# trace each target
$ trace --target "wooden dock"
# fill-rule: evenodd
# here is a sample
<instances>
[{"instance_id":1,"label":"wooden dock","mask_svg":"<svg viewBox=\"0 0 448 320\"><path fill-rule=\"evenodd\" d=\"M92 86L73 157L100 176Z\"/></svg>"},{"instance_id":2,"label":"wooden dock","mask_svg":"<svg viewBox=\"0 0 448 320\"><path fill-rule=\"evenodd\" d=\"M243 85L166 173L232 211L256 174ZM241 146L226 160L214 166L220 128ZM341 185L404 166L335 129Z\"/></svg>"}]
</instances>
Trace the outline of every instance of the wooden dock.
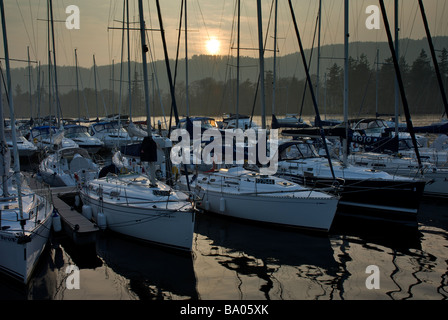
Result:
<instances>
[{"instance_id":1,"label":"wooden dock","mask_svg":"<svg viewBox=\"0 0 448 320\"><path fill-rule=\"evenodd\" d=\"M59 187L57 188L50 188L52 200L52 202L61 219L62 228L65 232L73 241L76 245L86 245L95 243L96 241L97 234L100 230L98 226L89 220L71 206L61 199L61 197L74 197L77 193L76 187ZM34 190L38 190L43 188L43 184L39 182L32 176L28 176L29 186Z\"/></svg>"},{"instance_id":2,"label":"wooden dock","mask_svg":"<svg viewBox=\"0 0 448 320\"><path fill-rule=\"evenodd\" d=\"M53 204L61 218L62 226L66 234L70 236L74 243L78 245L88 245L96 242L97 234L100 230L98 226L89 220L60 198L62 196L67 196L67 193L73 193L73 188L70 190L61 190L61 188L56 188L56 190L52 190L52 194Z\"/></svg>"}]
</instances>

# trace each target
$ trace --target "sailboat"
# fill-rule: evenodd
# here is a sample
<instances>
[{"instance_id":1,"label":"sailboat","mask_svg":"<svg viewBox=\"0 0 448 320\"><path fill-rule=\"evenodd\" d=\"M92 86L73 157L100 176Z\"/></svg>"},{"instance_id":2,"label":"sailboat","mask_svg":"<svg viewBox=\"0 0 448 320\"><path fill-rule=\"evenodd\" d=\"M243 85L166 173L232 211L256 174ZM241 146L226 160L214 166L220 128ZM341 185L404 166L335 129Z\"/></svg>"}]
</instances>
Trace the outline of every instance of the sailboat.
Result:
<instances>
[{"instance_id":1,"label":"sailboat","mask_svg":"<svg viewBox=\"0 0 448 320\"><path fill-rule=\"evenodd\" d=\"M416 160L409 158L405 158L398 156L394 156L383 154L367 153L352 155L350 161L360 165L364 165L368 168L375 169L381 166L381 170L407 176L419 176L429 180L424 191L426 195L444 197L448 197L448 169L442 169L423 163L419 150L412 123L410 119L409 109L405 93L397 56L392 44L392 38L385 10L384 2L380 0L381 5L390 47L394 64L395 71L397 75L398 88L399 87L407 122L407 128L410 134L415 154ZM396 12L399 4L396 0ZM423 5L421 8L423 14ZM428 40L430 36L428 32Z\"/></svg>"},{"instance_id":2,"label":"sailboat","mask_svg":"<svg viewBox=\"0 0 448 320\"><path fill-rule=\"evenodd\" d=\"M276 225L329 232L336 213L339 197L321 191L317 191L280 178L246 170L241 167L233 167L228 169L221 169L216 172L195 174L191 179L181 176L180 183L181 187L190 186L194 191L196 196L201 199L196 203L198 208L215 213L242 219ZM261 24L261 4L258 0L257 5L260 58L260 75L264 74L263 69L264 65ZM265 109L263 75L261 76L261 107L263 115ZM262 123L265 129L265 117L263 116Z\"/></svg>"},{"instance_id":3,"label":"sailboat","mask_svg":"<svg viewBox=\"0 0 448 320\"><path fill-rule=\"evenodd\" d=\"M12 96L8 46L4 8L4 1L0 0L0 5L6 66L12 133L14 160L14 173L10 169L10 153L6 143L4 135L3 106L0 98L0 142L2 146L0 169L2 178L0 202L0 271L25 284L29 281L49 238L52 222L53 206L46 196L32 191L27 187L20 172L20 168L17 144L13 101Z\"/></svg>"},{"instance_id":4,"label":"sailboat","mask_svg":"<svg viewBox=\"0 0 448 320\"><path fill-rule=\"evenodd\" d=\"M22 134L20 130L16 130L16 137L18 148L18 152L20 157L31 157L37 153L38 149L35 145L27 140L26 139ZM6 129L4 130L5 138L6 140L9 148L13 148L12 134L11 129Z\"/></svg>"},{"instance_id":5,"label":"sailboat","mask_svg":"<svg viewBox=\"0 0 448 320\"><path fill-rule=\"evenodd\" d=\"M99 167L91 158L87 151L82 148L62 148L44 158L39 165L38 174L43 180L46 183L53 187L72 186L76 186L77 181L77 177L82 176L82 179L86 180L95 179L98 175Z\"/></svg>"},{"instance_id":6,"label":"sailboat","mask_svg":"<svg viewBox=\"0 0 448 320\"><path fill-rule=\"evenodd\" d=\"M82 148L86 150L91 154L95 154L99 152L103 146L103 142L96 138L91 136L88 131L88 127L82 125L70 124L64 126L64 136L67 138L72 140Z\"/></svg>"},{"instance_id":7,"label":"sailboat","mask_svg":"<svg viewBox=\"0 0 448 320\"><path fill-rule=\"evenodd\" d=\"M189 182L190 186L201 200L197 202L197 208L226 216L276 225L327 232L329 231L336 213L339 197L334 195L311 189L278 177L261 175L258 173L246 170L240 167L235 167L228 169L221 169L217 172L194 175ZM186 186L186 177L182 176L180 181L180 185Z\"/></svg>"},{"instance_id":8,"label":"sailboat","mask_svg":"<svg viewBox=\"0 0 448 320\"><path fill-rule=\"evenodd\" d=\"M84 205L84 210L92 210L94 220L96 220L99 226L138 239L181 250L191 251L195 220L195 214L189 198L185 193L176 191L167 185L155 179L151 170L145 170L145 174L135 173L120 175L109 174L105 177L88 181L82 181L79 192ZM145 30L143 18L143 4L141 0L139 2L140 24L145 91L145 98L148 124L150 122L148 80L147 74L146 53L144 49L146 47ZM151 138L151 132L148 128L147 136Z\"/></svg>"},{"instance_id":9,"label":"sailboat","mask_svg":"<svg viewBox=\"0 0 448 320\"><path fill-rule=\"evenodd\" d=\"M341 184L341 190L337 190L341 194L340 210L356 217L362 217L392 221L416 223L416 217L426 181L422 179L411 177L402 177L377 170L367 170L364 166L350 165L347 159L348 128L348 15L348 1L345 0L345 52L344 111L344 119L345 127L332 127L333 132L344 136L343 161L330 160L319 156L314 148L310 133L315 132L315 138L319 137L321 130L311 129L288 130L297 139L286 142L279 146L279 168L278 175L294 182L303 183L309 187L323 187L327 188L335 183L335 177ZM307 139L297 140L300 135L309 137Z\"/></svg>"},{"instance_id":10,"label":"sailboat","mask_svg":"<svg viewBox=\"0 0 448 320\"><path fill-rule=\"evenodd\" d=\"M422 179L411 177L405 177L375 169L367 169L363 166L348 164L344 165L343 161L332 160L334 173L340 182L340 189L330 189L341 196L339 207L340 211L355 211L358 217L362 215L369 218L374 218L392 221L406 221L415 222L421 199L425 187L426 181ZM334 183L327 159L318 155L311 139L294 139L279 145L278 176L297 183L303 184L310 188L330 188Z\"/></svg>"}]
</instances>

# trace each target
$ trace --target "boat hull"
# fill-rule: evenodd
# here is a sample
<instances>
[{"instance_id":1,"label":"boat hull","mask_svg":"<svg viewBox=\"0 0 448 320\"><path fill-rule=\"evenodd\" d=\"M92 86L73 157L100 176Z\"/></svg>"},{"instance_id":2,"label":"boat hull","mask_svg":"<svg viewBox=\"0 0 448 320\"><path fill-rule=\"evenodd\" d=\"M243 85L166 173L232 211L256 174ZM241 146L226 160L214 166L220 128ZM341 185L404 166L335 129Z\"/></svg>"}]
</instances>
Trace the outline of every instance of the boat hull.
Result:
<instances>
[{"instance_id":1,"label":"boat hull","mask_svg":"<svg viewBox=\"0 0 448 320\"><path fill-rule=\"evenodd\" d=\"M372 218L400 222L415 222L425 187L425 181L421 180L412 180L408 181L398 180L356 180L346 179L338 192L341 197L338 207L338 214L342 213L353 215L360 217ZM309 187L328 188L334 181L325 179L306 179L302 176L290 175L286 176L281 176L294 182L303 184Z\"/></svg>"},{"instance_id":2,"label":"boat hull","mask_svg":"<svg viewBox=\"0 0 448 320\"><path fill-rule=\"evenodd\" d=\"M207 190L202 190L199 195L203 200L197 203L198 208L227 216L277 225L328 232L330 230L337 208L338 198L295 198L268 196L253 196L225 193Z\"/></svg>"},{"instance_id":3,"label":"boat hull","mask_svg":"<svg viewBox=\"0 0 448 320\"><path fill-rule=\"evenodd\" d=\"M29 233L29 240L23 243L19 238L10 232L0 231L0 250L2 257L0 260L0 270L7 275L25 284L28 283L43 251L48 241L50 233L52 220L51 214L47 214L46 218L39 226L35 228L34 232Z\"/></svg>"},{"instance_id":4,"label":"boat hull","mask_svg":"<svg viewBox=\"0 0 448 320\"><path fill-rule=\"evenodd\" d=\"M191 251L194 230L195 218L195 214L193 210L166 210L160 209L142 208L116 204L105 201L100 202L98 198L91 197L83 192L79 192L84 205L91 205L93 213L93 219L98 223L98 213L101 212L106 216L107 228L113 231L130 237L164 246L187 251Z\"/></svg>"}]
</instances>

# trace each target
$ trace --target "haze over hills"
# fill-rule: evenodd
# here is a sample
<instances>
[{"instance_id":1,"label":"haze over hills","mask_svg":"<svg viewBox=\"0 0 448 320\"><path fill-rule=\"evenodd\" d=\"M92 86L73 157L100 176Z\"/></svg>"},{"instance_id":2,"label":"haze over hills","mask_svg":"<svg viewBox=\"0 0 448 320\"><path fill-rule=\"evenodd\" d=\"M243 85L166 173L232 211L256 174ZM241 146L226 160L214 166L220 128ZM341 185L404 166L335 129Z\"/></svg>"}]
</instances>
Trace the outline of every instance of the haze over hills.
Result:
<instances>
[{"instance_id":1,"label":"haze over hills","mask_svg":"<svg viewBox=\"0 0 448 320\"><path fill-rule=\"evenodd\" d=\"M79 68L80 81L79 85L80 89L90 89L81 98L81 105L84 110L87 103L90 117L95 117L97 113L96 108L98 100L98 114L114 113L117 109L120 92L120 64L102 66L97 66L97 87L101 94L93 98L92 93L95 87L93 65L92 61L92 68ZM213 79L217 82L225 82L236 78L236 57L201 55L190 57L189 62L189 84L192 90L198 90L197 86L200 81L206 79ZM367 57L370 69L375 69L377 50L379 50L380 64L391 56L387 42L356 42L350 44L350 56L355 60L363 54ZM305 76L299 53L278 57L278 78L295 78L301 81ZM333 64L343 65L343 44L322 46L320 72L322 87L324 80L324 75ZM430 56L428 42L425 38L420 40L404 39L400 40L400 55L405 57L407 64L411 65L416 60L423 49ZM155 73L154 92L161 92L160 98L157 94L154 100L160 100L169 93L169 89L165 64L164 60L159 60L149 66L150 78ZM75 66L58 66L59 95L67 94L72 90L76 90ZM255 83L258 78L258 58L241 57L240 66L240 82L248 81ZM28 75L28 69L25 63L23 68L16 68L12 70L13 85L16 94L24 94L29 92ZM177 85L185 87L185 59L178 61ZM131 62L131 81L141 83L141 67L139 63ZM64 116L71 117L77 116L75 100L72 94L71 104L62 105ZM16 105L16 112L18 117L27 117L30 109L28 99ZM122 98L126 99L128 92L127 64L124 62L122 78ZM448 37L434 37L433 41L438 51L448 47ZM42 65L41 69L43 80L41 84L48 93L48 66ZM37 65L32 65L32 92L35 93L37 88ZM317 49L314 49L310 70L315 75L317 64ZM265 70L269 73L273 68L273 58L265 58ZM171 70L174 77L175 71L175 62L171 59ZM225 105L219 108L222 112L232 112L235 110L227 110ZM308 58L312 52L309 48L305 53ZM116 93L113 98L109 91L113 89ZM178 101L179 110L185 102ZM48 109L42 100L42 108ZM115 108L109 108L113 101ZM216 102L207 101L207 105ZM169 102L165 109L169 111ZM181 93L177 99L182 99ZM35 105L37 99L33 98ZM201 109L196 107L196 112Z\"/></svg>"}]
</instances>

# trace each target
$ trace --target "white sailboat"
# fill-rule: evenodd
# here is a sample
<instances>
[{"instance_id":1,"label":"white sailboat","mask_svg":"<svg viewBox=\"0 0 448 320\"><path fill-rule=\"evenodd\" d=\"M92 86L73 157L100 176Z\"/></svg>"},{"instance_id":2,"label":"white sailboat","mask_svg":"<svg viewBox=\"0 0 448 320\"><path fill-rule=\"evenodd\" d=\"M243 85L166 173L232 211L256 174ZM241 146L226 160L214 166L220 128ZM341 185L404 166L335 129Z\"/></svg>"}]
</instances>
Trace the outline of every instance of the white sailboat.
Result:
<instances>
[{"instance_id":1,"label":"white sailboat","mask_svg":"<svg viewBox=\"0 0 448 320\"><path fill-rule=\"evenodd\" d=\"M313 190L277 177L260 175L259 173L248 171L240 167L235 167L208 174L199 174L191 178L190 186L201 200L196 203L198 208L222 215L277 225L328 232L331 226L336 213L339 197L330 194ZM181 185L186 186L186 179L184 175L180 181Z\"/></svg>"},{"instance_id":2,"label":"white sailboat","mask_svg":"<svg viewBox=\"0 0 448 320\"><path fill-rule=\"evenodd\" d=\"M16 137L16 132L9 61L9 56L6 27L4 8L4 1L0 0L0 10L1 14L8 89L14 157L14 173L10 169L10 153L4 137L3 106L0 98L0 142L2 146L0 157L0 173L2 177L0 203L0 271L25 284L29 281L49 238L51 228L53 207L49 199L30 190L25 184L21 175Z\"/></svg>"},{"instance_id":3,"label":"white sailboat","mask_svg":"<svg viewBox=\"0 0 448 320\"><path fill-rule=\"evenodd\" d=\"M88 131L88 127L80 125L64 125L64 131L65 137L70 139L77 143L81 148L86 149L89 153L94 154L98 152L104 146L103 142L96 138L91 136Z\"/></svg>"},{"instance_id":4,"label":"white sailboat","mask_svg":"<svg viewBox=\"0 0 448 320\"><path fill-rule=\"evenodd\" d=\"M439 197L448 197L448 168L440 168L436 167L430 163L422 163L423 167L423 175L419 167L418 161L412 158L394 155L365 152L361 153L351 154L348 158L348 162L358 166L362 166L369 170L379 170L387 172L394 175L398 175L406 177L425 179L427 182L424 189L424 195Z\"/></svg>"},{"instance_id":5,"label":"white sailboat","mask_svg":"<svg viewBox=\"0 0 448 320\"><path fill-rule=\"evenodd\" d=\"M371 217L399 221L407 220L414 221L419 208L420 201L427 181L416 177L405 177L385 172L378 169L367 169L363 166L352 164L344 164L340 161L332 160L334 176L340 180L340 188L334 191L341 195L340 208L349 208L357 211L356 216L361 215L360 208L363 208L362 213ZM333 177L327 159L318 155L309 138L301 140L292 140L279 145L279 159L277 175L288 180L303 184L308 187L328 188L334 184ZM375 210L369 214L369 209Z\"/></svg>"},{"instance_id":6,"label":"white sailboat","mask_svg":"<svg viewBox=\"0 0 448 320\"><path fill-rule=\"evenodd\" d=\"M75 147L79 147L79 145L71 139L65 137L63 129L59 129L55 126L44 125L46 126L41 126L33 127L30 131L30 135L29 139L40 151L45 152L50 151L54 151L60 148Z\"/></svg>"},{"instance_id":7,"label":"white sailboat","mask_svg":"<svg viewBox=\"0 0 448 320\"><path fill-rule=\"evenodd\" d=\"M49 184L51 187L76 186L77 180L80 176L84 180L90 180L96 178L98 175L99 168L97 164L93 162L93 161L86 150L82 148L63 148L47 156L40 164L38 173L45 183Z\"/></svg>"},{"instance_id":8,"label":"white sailboat","mask_svg":"<svg viewBox=\"0 0 448 320\"><path fill-rule=\"evenodd\" d=\"M32 157L38 150L38 148L32 143L27 140L26 139L22 134L20 130L16 130L16 137L18 149L19 156L22 157ZM12 134L11 129L6 129L4 130L5 138L6 140L9 148L12 148L13 146Z\"/></svg>"},{"instance_id":9,"label":"white sailboat","mask_svg":"<svg viewBox=\"0 0 448 320\"><path fill-rule=\"evenodd\" d=\"M3 186L1 190L2 194L0 198L0 270L4 273L23 283L27 283L30 279L34 269L48 241L52 224L52 220L53 206L48 199L50 192L45 196L37 194L29 189L26 184L21 175L18 183L15 176L9 173L6 178L8 187ZM22 184L19 192L16 184ZM21 192L21 197L17 196ZM4 195L6 191L8 196Z\"/></svg>"},{"instance_id":10,"label":"white sailboat","mask_svg":"<svg viewBox=\"0 0 448 320\"><path fill-rule=\"evenodd\" d=\"M190 200L186 194L174 190L167 185L154 179L151 170L145 170L146 174L108 175L102 178L83 182L79 191L86 211L92 210L93 217L101 227L106 227L111 230L137 239L187 251L191 251L195 220L195 214ZM147 118L150 123L148 82L146 64L146 53L144 49L146 44L143 16L143 5L141 0L139 4L141 35L143 55L143 64ZM148 137L151 137L151 131L148 129Z\"/></svg>"},{"instance_id":11,"label":"white sailboat","mask_svg":"<svg viewBox=\"0 0 448 320\"><path fill-rule=\"evenodd\" d=\"M130 144L133 140L128 133L118 121L107 121L105 122L101 122L95 123L90 126L90 135L98 139L103 143L105 148L110 149L118 148L124 145Z\"/></svg>"}]
</instances>

